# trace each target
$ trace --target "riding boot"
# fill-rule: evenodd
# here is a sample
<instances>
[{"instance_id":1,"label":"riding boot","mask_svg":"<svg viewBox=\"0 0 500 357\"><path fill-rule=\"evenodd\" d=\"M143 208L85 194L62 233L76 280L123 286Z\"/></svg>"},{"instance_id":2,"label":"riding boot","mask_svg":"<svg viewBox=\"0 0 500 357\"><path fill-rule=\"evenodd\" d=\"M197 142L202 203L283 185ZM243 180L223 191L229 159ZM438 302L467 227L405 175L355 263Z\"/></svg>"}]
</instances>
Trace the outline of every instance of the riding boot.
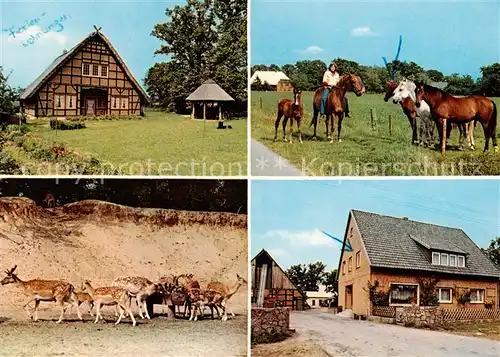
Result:
<instances>
[{"instance_id":1,"label":"riding boot","mask_svg":"<svg viewBox=\"0 0 500 357\"><path fill-rule=\"evenodd\" d=\"M347 96L345 96L345 116L346 118L350 118L349 101Z\"/></svg>"}]
</instances>

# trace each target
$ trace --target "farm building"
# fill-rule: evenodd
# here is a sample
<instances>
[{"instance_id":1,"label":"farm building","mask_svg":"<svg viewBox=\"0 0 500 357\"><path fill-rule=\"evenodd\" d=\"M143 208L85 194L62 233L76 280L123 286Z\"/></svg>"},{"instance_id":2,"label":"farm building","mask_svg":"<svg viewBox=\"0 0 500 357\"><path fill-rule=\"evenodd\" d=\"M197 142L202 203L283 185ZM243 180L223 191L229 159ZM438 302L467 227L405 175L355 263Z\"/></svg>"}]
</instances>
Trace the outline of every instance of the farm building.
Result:
<instances>
[{"instance_id":1,"label":"farm building","mask_svg":"<svg viewBox=\"0 0 500 357\"><path fill-rule=\"evenodd\" d=\"M30 117L57 117L114 115L120 116L138 115L142 114L144 105L149 101L148 96L134 77L117 51L106 37L97 29L71 49L58 56L43 73L20 94L21 110Z\"/></svg>"},{"instance_id":2,"label":"farm building","mask_svg":"<svg viewBox=\"0 0 500 357\"><path fill-rule=\"evenodd\" d=\"M429 278L437 279L434 293L441 307L454 308L464 306L471 309L477 308L494 307L499 306L499 285L500 271L465 233L460 229L413 221L405 217L400 218L353 210L348 217L338 271L339 306L350 309L357 315L370 315L371 303L367 287L369 282L372 286L378 284L377 291L385 295L385 306L403 306L420 305L421 297Z\"/></svg>"},{"instance_id":3,"label":"farm building","mask_svg":"<svg viewBox=\"0 0 500 357\"><path fill-rule=\"evenodd\" d=\"M267 84L271 89L279 92L286 91L293 91L294 88L289 77L285 73L281 71L256 71L252 76L250 80L251 85L259 81L263 85Z\"/></svg>"},{"instance_id":4,"label":"farm building","mask_svg":"<svg viewBox=\"0 0 500 357\"><path fill-rule=\"evenodd\" d=\"M333 300L336 295L336 292L326 292L324 285L320 285L318 291L305 291L307 298L307 303L311 308L328 307Z\"/></svg>"},{"instance_id":5,"label":"farm building","mask_svg":"<svg viewBox=\"0 0 500 357\"><path fill-rule=\"evenodd\" d=\"M307 307L306 299L306 295L292 283L286 273L276 262L266 250L262 249L251 261L252 271L252 303L259 307L275 307L279 306L288 307L293 310L302 310Z\"/></svg>"},{"instance_id":6,"label":"farm building","mask_svg":"<svg viewBox=\"0 0 500 357\"><path fill-rule=\"evenodd\" d=\"M234 99L218 85L215 81L208 79L185 99L192 104L191 118L193 119L197 118L202 119L217 119L222 120L222 107L224 103L230 102L234 102Z\"/></svg>"}]
</instances>

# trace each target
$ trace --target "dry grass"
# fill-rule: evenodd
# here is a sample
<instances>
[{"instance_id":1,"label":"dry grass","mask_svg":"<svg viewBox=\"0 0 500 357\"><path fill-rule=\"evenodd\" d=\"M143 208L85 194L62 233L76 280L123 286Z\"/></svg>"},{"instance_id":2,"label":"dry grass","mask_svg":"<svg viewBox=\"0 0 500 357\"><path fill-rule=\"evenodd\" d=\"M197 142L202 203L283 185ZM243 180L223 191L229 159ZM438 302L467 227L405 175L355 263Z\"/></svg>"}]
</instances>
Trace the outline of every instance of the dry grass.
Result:
<instances>
[{"instance_id":1,"label":"dry grass","mask_svg":"<svg viewBox=\"0 0 500 357\"><path fill-rule=\"evenodd\" d=\"M449 332L460 335L476 337L482 337L500 341L500 321L493 321L491 322L485 322L463 323L454 323L448 330Z\"/></svg>"},{"instance_id":2,"label":"dry grass","mask_svg":"<svg viewBox=\"0 0 500 357\"><path fill-rule=\"evenodd\" d=\"M290 338L281 342L269 344L260 344L252 347L251 353L253 357L267 357L271 356L290 357L301 357L305 356L312 357L332 357L319 346L311 342L300 341L296 338Z\"/></svg>"}]
</instances>

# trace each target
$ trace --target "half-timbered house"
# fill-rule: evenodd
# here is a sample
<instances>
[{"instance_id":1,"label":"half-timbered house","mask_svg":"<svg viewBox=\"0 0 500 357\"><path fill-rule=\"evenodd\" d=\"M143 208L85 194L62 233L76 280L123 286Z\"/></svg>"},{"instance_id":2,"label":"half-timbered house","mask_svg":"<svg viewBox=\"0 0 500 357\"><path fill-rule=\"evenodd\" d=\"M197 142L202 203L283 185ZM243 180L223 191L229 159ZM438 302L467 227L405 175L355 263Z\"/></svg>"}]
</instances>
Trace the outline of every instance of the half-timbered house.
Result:
<instances>
[{"instance_id":1,"label":"half-timbered house","mask_svg":"<svg viewBox=\"0 0 500 357\"><path fill-rule=\"evenodd\" d=\"M58 56L43 73L20 94L22 111L29 117L59 117L112 115L117 116L127 116L143 114L144 106L149 100L147 95L107 37L97 29L71 49Z\"/></svg>"}]
</instances>

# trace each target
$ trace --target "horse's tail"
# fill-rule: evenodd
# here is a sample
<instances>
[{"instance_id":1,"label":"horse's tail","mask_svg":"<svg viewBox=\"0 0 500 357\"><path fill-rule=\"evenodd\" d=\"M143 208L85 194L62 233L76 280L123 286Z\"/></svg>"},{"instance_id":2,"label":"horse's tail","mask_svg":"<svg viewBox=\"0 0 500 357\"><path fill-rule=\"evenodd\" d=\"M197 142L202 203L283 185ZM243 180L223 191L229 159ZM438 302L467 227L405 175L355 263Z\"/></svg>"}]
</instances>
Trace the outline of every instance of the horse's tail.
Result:
<instances>
[{"instance_id":1,"label":"horse's tail","mask_svg":"<svg viewBox=\"0 0 500 357\"><path fill-rule=\"evenodd\" d=\"M495 138L496 136L497 115L497 108L496 103L492 100L493 107L493 111L490 119L491 121L491 129L490 134L491 132L491 138Z\"/></svg>"}]
</instances>

